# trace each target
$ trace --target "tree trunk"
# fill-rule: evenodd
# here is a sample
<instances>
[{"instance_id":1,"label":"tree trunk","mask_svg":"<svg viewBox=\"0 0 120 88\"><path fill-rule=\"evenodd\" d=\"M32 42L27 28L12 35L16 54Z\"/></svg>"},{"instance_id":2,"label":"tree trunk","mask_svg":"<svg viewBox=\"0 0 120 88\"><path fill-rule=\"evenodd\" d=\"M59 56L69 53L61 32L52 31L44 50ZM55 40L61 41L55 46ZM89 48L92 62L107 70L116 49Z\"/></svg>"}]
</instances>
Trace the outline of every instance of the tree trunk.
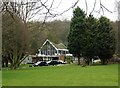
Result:
<instances>
[{"instance_id":1,"label":"tree trunk","mask_svg":"<svg viewBox=\"0 0 120 88\"><path fill-rule=\"evenodd\" d=\"M92 65L92 59L90 58L89 66L90 65Z\"/></svg>"},{"instance_id":2,"label":"tree trunk","mask_svg":"<svg viewBox=\"0 0 120 88\"><path fill-rule=\"evenodd\" d=\"M87 58L86 63L88 65L90 65L90 58Z\"/></svg>"},{"instance_id":3,"label":"tree trunk","mask_svg":"<svg viewBox=\"0 0 120 88\"><path fill-rule=\"evenodd\" d=\"M101 59L101 63L102 65L106 65L107 63L107 59Z\"/></svg>"},{"instance_id":4,"label":"tree trunk","mask_svg":"<svg viewBox=\"0 0 120 88\"><path fill-rule=\"evenodd\" d=\"M7 68L8 66L8 60L6 58L5 65Z\"/></svg>"},{"instance_id":5,"label":"tree trunk","mask_svg":"<svg viewBox=\"0 0 120 88\"><path fill-rule=\"evenodd\" d=\"M5 67L4 62L2 59L2 67Z\"/></svg>"},{"instance_id":6,"label":"tree trunk","mask_svg":"<svg viewBox=\"0 0 120 88\"><path fill-rule=\"evenodd\" d=\"M80 56L78 54L78 65L80 65Z\"/></svg>"}]
</instances>

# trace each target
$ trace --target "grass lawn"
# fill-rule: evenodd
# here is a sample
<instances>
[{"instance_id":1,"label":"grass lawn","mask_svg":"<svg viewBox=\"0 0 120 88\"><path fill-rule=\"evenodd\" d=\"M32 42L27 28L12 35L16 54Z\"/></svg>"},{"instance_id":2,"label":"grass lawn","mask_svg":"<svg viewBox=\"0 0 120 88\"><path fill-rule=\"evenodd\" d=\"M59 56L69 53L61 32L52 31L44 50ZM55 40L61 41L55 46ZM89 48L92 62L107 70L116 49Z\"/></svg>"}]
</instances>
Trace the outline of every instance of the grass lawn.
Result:
<instances>
[{"instance_id":1,"label":"grass lawn","mask_svg":"<svg viewBox=\"0 0 120 88\"><path fill-rule=\"evenodd\" d=\"M0 88L2 87L2 72L0 68Z\"/></svg>"},{"instance_id":2,"label":"grass lawn","mask_svg":"<svg viewBox=\"0 0 120 88\"><path fill-rule=\"evenodd\" d=\"M103 65L95 66L91 66L83 67L72 64L70 65L59 66L55 66L37 67L33 67L21 69L15 70L3 70L3 75L2 73L3 78L3 82L2 85L5 86L118 86L118 66L117 64Z\"/></svg>"}]
</instances>

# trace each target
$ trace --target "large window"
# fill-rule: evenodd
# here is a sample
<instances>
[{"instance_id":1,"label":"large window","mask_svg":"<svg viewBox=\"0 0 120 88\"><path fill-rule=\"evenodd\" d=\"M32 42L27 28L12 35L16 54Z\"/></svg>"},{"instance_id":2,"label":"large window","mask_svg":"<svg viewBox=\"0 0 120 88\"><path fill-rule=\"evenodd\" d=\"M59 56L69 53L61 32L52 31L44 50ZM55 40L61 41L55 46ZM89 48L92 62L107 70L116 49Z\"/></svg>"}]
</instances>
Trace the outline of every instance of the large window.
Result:
<instances>
[{"instance_id":1,"label":"large window","mask_svg":"<svg viewBox=\"0 0 120 88\"><path fill-rule=\"evenodd\" d=\"M48 42L42 47L41 52L41 54L48 55L55 55L56 52L57 54L57 52L53 46Z\"/></svg>"}]
</instances>

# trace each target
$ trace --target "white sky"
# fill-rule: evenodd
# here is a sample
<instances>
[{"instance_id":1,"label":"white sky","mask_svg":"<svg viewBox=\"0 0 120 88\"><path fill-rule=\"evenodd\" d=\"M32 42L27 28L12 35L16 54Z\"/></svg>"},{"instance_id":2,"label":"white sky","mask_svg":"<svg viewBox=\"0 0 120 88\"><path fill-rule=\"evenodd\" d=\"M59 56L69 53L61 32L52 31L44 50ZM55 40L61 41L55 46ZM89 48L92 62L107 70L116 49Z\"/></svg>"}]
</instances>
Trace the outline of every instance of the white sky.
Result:
<instances>
[{"instance_id":1,"label":"white sky","mask_svg":"<svg viewBox=\"0 0 120 88\"><path fill-rule=\"evenodd\" d=\"M108 9L114 13L111 13L107 11L104 9L104 17L105 16L111 20L113 21L117 20L118 16L117 18L117 12L114 11L116 10L115 7L116 7L115 2L119 0L101 0L102 4ZM53 7L51 8L54 8L53 11L54 9L53 13L60 13L67 9L72 5L76 2L74 1L78 1L76 0L54 0ZM73 12L73 9L68 10L70 11L65 12L62 16L59 16L55 18L54 19L66 20L64 19L70 20L72 16ZM87 13L89 14L92 10L93 9L95 0L86 0L87 2L88 8ZM86 13L86 7L85 0L79 0L79 3L75 6L78 6L84 10ZM97 0L96 4L95 11L99 11L100 7L99 0ZM95 12L93 12L94 17L98 18L99 17L102 15L103 15L102 10L100 14L99 14ZM49 1L47 4L49 8L50 3L51 5L52 0L47 0ZM35 16L37 17L33 18L37 20L38 18L38 16ZM50 19L50 20L54 20L52 19L54 18Z\"/></svg>"}]
</instances>

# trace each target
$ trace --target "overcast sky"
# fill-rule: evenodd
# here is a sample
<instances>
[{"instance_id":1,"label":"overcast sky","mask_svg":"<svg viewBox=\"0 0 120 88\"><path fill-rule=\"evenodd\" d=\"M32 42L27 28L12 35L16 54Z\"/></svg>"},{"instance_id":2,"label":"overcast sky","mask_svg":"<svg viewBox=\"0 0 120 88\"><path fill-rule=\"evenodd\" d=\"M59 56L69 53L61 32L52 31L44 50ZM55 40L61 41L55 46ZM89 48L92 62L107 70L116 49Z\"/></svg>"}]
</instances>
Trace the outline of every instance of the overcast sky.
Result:
<instances>
[{"instance_id":1,"label":"overcast sky","mask_svg":"<svg viewBox=\"0 0 120 88\"><path fill-rule=\"evenodd\" d=\"M114 11L116 11L115 6L116 8L115 2L119 0L101 0L102 4L109 10L114 13L111 13L104 9L104 16L108 17L110 20L115 21L118 17L117 16L117 12ZM53 11L54 9L54 13L60 13L67 9L74 4L77 0L54 0L53 7L51 8L54 8ZM70 11L65 12L62 16L59 16L55 18L54 19L66 20L64 19L70 20L71 18L73 13L73 9L68 10ZM95 8L95 10L93 13L94 17L99 18L102 14L103 16L102 10L100 14L99 15L96 11L99 11L100 7L100 5L99 0L97 0ZM86 0L87 2L88 8L87 13L89 14L92 10L93 9L95 0ZM86 13L86 7L85 0L79 0L79 3L75 6L78 6L84 10ZM50 1L46 4L50 5L52 0L47 0ZM38 17L37 16L33 19L36 19L36 21Z\"/></svg>"}]
</instances>

